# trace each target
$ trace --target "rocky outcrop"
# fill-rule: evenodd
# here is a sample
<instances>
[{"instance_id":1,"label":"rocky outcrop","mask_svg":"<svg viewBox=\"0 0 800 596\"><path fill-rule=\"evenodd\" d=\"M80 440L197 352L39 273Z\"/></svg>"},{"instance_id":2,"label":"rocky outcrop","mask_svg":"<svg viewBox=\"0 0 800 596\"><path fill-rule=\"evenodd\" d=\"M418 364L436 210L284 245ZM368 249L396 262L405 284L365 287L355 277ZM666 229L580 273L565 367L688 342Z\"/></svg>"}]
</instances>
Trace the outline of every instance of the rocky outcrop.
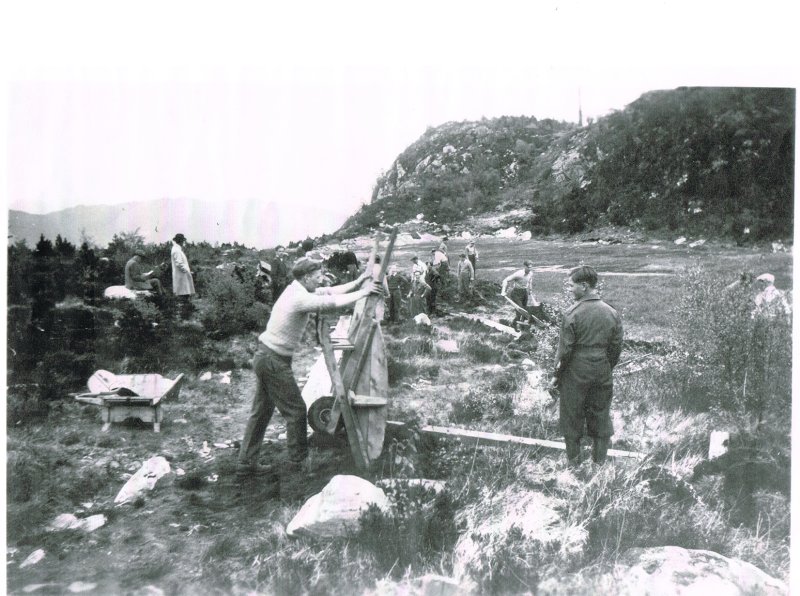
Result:
<instances>
[{"instance_id":1,"label":"rocky outcrop","mask_svg":"<svg viewBox=\"0 0 800 596\"><path fill-rule=\"evenodd\" d=\"M614 594L618 596L636 596L668 594L677 596L702 595L712 596L757 594L763 596L775 596L788 594L788 586L749 563L726 557L711 551L686 549L674 546L649 548L633 548L625 551L612 569L603 571L596 568L585 568L578 573L545 579L539 584L537 593L543 596L553 596L577 594Z\"/></svg>"}]
</instances>

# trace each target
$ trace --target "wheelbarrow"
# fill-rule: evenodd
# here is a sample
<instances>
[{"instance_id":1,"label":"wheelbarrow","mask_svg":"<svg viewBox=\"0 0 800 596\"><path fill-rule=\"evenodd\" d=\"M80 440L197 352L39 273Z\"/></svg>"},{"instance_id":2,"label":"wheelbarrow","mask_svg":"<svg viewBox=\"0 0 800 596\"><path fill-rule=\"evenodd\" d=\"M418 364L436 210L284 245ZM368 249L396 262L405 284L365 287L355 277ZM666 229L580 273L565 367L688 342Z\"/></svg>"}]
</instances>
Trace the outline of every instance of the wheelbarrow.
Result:
<instances>
[{"instance_id":1,"label":"wheelbarrow","mask_svg":"<svg viewBox=\"0 0 800 596\"><path fill-rule=\"evenodd\" d=\"M162 403L168 397L178 397L184 374L180 374L174 379L169 379L157 374L143 374L115 375L107 371L99 370L92 375L87 384L90 392L73 395L77 401L102 407L102 432L109 432L112 422L121 422L129 418L139 418L144 422L153 423L154 432L160 432L160 426L163 418Z\"/></svg>"}]
</instances>

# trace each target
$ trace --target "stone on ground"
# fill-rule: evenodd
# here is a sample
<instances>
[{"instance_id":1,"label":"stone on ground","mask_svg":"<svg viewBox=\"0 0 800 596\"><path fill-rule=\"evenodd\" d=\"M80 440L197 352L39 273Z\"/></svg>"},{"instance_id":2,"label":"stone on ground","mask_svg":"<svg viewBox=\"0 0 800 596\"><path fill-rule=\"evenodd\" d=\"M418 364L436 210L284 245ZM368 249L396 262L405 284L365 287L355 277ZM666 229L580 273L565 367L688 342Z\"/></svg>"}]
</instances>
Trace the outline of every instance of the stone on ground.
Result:
<instances>
[{"instance_id":1,"label":"stone on ground","mask_svg":"<svg viewBox=\"0 0 800 596\"><path fill-rule=\"evenodd\" d=\"M142 492L152 490L159 479L170 472L170 465L164 457L160 456L156 456L144 462L140 469L132 476L119 492L113 502L120 504L125 503L133 499Z\"/></svg>"},{"instance_id":2,"label":"stone on ground","mask_svg":"<svg viewBox=\"0 0 800 596\"><path fill-rule=\"evenodd\" d=\"M346 475L338 475L333 477L321 492L308 499L294 518L289 523L286 530L289 536L307 535L321 537L335 537L344 536L358 529L358 521L361 515L372 503L383 511L388 511L390 506L385 492L368 481L356 476Z\"/></svg>"},{"instance_id":3,"label":"stone on ground","mask_svg":"<svg viewBox=\"0 0 800 596\"><path fill-rule=\"evenodd\" d=\"M543 596L554 596L580 593L615 594L619 596L636 596L644 594L667 594L679 596L701 595L718 596L757 594L764 596L783 595L788 594L788 586L783 582L770 576L753 565L737 559L728 558L714 552L705 550L692 550L674 546L647 548L633 548L625 551L611 570L603 571L596 568L586 568L577 573L547 578L539 584L537 593Z\"/></svg>"}]
</instances>

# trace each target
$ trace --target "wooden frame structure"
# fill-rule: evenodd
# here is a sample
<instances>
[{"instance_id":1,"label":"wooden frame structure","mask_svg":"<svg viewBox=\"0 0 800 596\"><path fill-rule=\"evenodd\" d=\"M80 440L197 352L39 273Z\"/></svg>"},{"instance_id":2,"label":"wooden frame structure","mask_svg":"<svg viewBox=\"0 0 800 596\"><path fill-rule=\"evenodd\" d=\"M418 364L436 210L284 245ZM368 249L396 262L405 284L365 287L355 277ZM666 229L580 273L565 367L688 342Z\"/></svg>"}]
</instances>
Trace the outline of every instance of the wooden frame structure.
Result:
<instances>
[{"instance_id":1,"label":"wooden frame structure","mask_svg":"<svg viewBox=\"0 0 800 596\"><path fill-rule=\"evenodd\" d=\"M388 377L385 346L380 324L376 317L376 309L383 301L383 295L370 294L356 303L346 337L331 337L329 326L321 316L317 330L327 369L333 385L334 400L326 430L330 434L335 433L340 421L343 420L354 461L359 469L366 471L381 454L386 426L388 403ZM382 284L390 260L397 233L394 229L391 233L377 274L373 274L373 280ZM367 266L368 271L375 271L379 241L376 237ZM343 351L338 364L335 351Z\"/></svg>"}]
</instances>

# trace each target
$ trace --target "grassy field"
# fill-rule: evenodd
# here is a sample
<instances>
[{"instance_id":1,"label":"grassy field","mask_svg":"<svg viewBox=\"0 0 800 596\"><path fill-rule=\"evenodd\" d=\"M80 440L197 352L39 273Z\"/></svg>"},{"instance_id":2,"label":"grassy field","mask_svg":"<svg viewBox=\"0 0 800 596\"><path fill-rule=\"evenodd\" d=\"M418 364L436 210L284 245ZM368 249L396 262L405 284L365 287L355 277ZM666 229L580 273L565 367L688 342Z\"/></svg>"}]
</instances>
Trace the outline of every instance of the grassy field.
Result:
<instances>
[{"instance_id":1,"label":"grassy field","mask_svg":"<svg viewBox=\"0 0 800 596\"><path fill-rule=\"evenodd\" d=\"M161 434L135 423L114 425L110 433L102 433L99 410L66 399L55 404L47 420L21 423L8 419L8 592L62 594L75 582L90 583L97 594L285 594L358 594L431 573L462 576L483 593L535 592L539 582L612 562L628 547L670 545L707 549L748 561L780 579L789 580L789 418L785 411L768 403L758 430L743 426L741 413L753 410L746 391L736 408L727 406L711 385L716 364L708 353L701 369L690 351L710 344L693 317L712 316L720 288L744 271L774 273L780 288L791 288L792 254L715 245L690 248L667 242L610 245L548 241L481 240L477 274L482 298L468 305L445 299L431 329L408 322L384 326L389 360L391 419L409 423L405 432L388 439L382 460L366 478L430 478L445 482L442 493L400 487L389 494L400 506L393 515L366 514L360 531L339 540L290 539L283 530L304 502L337 474L356 474L346 444L312 435L308 475L282 475L279 485L237 484L233 476L236 450L255 388L250 364L257 333L238 336L216 346L232 369L231 384L200 380L201 371L178 369L155 371L170 377L188 373L180 397L167 404ZM639 359L615 371L614 448L646 453L644 461L618 460L597 470L587 463L577 470L567 469L561 452L542 449L492 448L426 439L414 431L419 425L434 424L557 440L557 410L540 381L553 357L554 328L516 339L459 315L465 311L496 320L512 318L511 308L498 299L499 281L529 258L536 264L539 297L552 305L564 305L563 283L570 268L585 262L601 273L603 295L623 313L627 339L621 360ZM173 471L131 505L113 506L114 496L142 462L155 455L167 457ZM107 516L106 524L93 532L47 530L52 519L64 513ZM267 433L261 460L279 467L285 459L283 420L277 411ZM547 538L542 536L525 510L534 494L556 515ZM731 457L706 462L710 430L731 430ZM293 364L297 378L304 378L320 351L308 337ZM394 258L404 272L412 254L428 255L429 244L397 246ZM787 385L763 382L762 388L785 408ZM19 565L37 548L46 551L43 561L23 568ZM785 360L770 361L778 380L791 374ZM455 340L460 350L452 354L436 347L440 339ZM711 310L692 309L686 297L702 298ZM453 255L464 241L450 242Z\"/></svg>"}]
</instances>

